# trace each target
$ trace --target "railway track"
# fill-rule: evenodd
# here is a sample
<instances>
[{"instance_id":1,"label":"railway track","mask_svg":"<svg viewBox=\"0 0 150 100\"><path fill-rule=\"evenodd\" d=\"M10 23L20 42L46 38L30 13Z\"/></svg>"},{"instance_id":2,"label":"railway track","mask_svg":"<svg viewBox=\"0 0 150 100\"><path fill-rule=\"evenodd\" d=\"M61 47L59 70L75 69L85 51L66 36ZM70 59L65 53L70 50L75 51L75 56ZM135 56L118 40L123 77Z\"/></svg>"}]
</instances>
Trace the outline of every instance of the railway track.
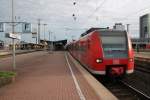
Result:
<instances>
[{"instance_id":1,"label":"railway track","mask_svg":"<svg viewBox=\"0 0 150 100\"><path fill-rule=\"evenodd\" d=\"M135 60L135 70L143 73L150 74L150 66L149 68L150 62L145 60L146 61L141 61L143 60L139 61L141 60ZM144 59L144 58L143 57L143 59Z\"/></svg>"},{"instance_id":2,"label":"railway track","mask_svg":"<svg viewBox=\"0 0 150 100\"><path fill-rule=\"evenodd\" d=\"M141 66L136 66L135 70L137 71L141 71L139 72L150 74L150 69L145 68Z\"/></svg>"},{"instance_id":3,"label":"railway track","mask_svg":"<svg viewBox=\"0 0 150 100\"><path fill-rule=\"evenodd\" d=\"M113 80L109 81L111 80L107 81L104 81L100 82L104 84L103 85L107 88L120 100L150 100L150 96L148 96L135 88L123 81Z\"/></svg>"},{"instance_id":4,"label":"railway track","mask_svg":"<svg viewBox=\"0 0 150 100\"><path fill-rule=\"evenodd\" d=\"M150 100L150 96L147 95L135 88L123 81L121 81L124 85L133 90L134 92L139 93L136 95L138 95L143 98L140 99L144 100L142 99L146 100L144 99Z\"/></svg>"}]
</instances>

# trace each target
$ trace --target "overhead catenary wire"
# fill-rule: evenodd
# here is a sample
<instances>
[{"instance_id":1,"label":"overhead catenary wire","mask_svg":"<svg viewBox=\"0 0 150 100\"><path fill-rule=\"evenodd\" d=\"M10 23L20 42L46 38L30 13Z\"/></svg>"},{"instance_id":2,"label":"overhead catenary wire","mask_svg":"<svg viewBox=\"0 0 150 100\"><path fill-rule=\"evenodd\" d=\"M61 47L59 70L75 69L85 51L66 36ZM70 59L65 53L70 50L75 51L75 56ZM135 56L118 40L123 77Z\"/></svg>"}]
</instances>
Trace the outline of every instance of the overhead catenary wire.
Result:
<instances>
[{"instance_id":1,"label":"overhead catenary wire","mask_svg":"<svg viewBox=\"0 0 150 100\"><path fill-rule=\"evenodd\" d=\"M87 16L88 20L87 19L85 23L82 24L84 24L88 23L95 13L101 9L99 8L103 8L102 7L107 1L108 0L103 0L96 8L92 13ZM98 18L99 17L95 18L98 19Z\"/></svg>"},{"instance_id":2,"label":"overhead catenary wire","mask_svg":"<svg viewBox=\"0 0 150 100\"><path fill-rule=\"evenodd\" d=\"M139 10L135 12L133 12L129 14L127 14L127 15L123 17L122 21L125 20L123 21L130 20L129 18L133 17L134 16L135 16L145 10L150 9L150 5L146 7ZM139 17L139 16L138 15L138 17Z\"/></svg>"},{"instance_id":3,"label":"overhead catenary wire","mask_svg":"<svg viewBox=\"0 0 150 100\"><path fill-rule=\"evenodd\" d=\"M125 17L130 17L135 15L145 10L150 9L150 6L146 6L148 7L143 8L138 11L131 13L124 17L127 18Z\"/></svg>"},{"instance_id":4,"label":"overhead catenary wire","mask_svg":"<svg viewBox=\"0 0 150 100\"><path fill-rule=\"evenodd\" d=\"M99 4L101 5L98 5L94 11L95 12L93 12L87 17L89 18L93 16L98 10L99 12L100 7L101 9L102 7L107 1L108 0L104 0Z\"/></svg>"},{"instance_id":5,"label":"overhead catenary wire","mask_svg":"<svg viewBox=\"0 0 150 100\"><path fill-rule=\"evenodd\" d=\"M130 17L132 17L132 16L136 15L141 12L145 10L150 9L150 6L147 6L147 7L143 8L138 11L131 13L125 16L125 17L124 16L122 20L129 20ZM94 10L94 12L91 13L90 15L88 16L88 18L91 18L96 12L100 10L100 8L102 8L103 5L107 2L107 0L103 0L98 7L96 7L96 9ZM116 19L118 19L117 17ZM121 19L120 20L121 20Z\"/></svg>"}]
</instances>

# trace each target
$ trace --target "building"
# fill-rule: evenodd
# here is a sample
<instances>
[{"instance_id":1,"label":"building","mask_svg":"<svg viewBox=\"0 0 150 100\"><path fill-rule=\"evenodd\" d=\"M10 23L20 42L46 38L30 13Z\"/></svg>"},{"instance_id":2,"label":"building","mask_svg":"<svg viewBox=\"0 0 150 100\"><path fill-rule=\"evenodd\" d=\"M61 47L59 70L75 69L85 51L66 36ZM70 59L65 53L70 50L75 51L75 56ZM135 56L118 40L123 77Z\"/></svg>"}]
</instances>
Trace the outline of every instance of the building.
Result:
<instances>
[{"instance_id":1,"label":"building","mask_svg":"<svg viewBox=\"0 0 150 100\"><path fill-rule=\"evenodd\" d=\"M0 40L0 49L3 49L4 47L4 42Z\"/></svg>"},{"instance_id":2,"label":"building","mask_svg":"<svg viewBox=\"0 0 150 100\"><path fill-rule=\"evenodd\" d=\"M140 18L140 38L150 38L150 14L146 14L142 16Z\"/></svg>"},{"instance_id":3,"label":"building","mask_svg":"<svg viewBox=\"0 0 150 100\"><path fill-rule=\"evenodd\" d=\"M140 24L139 22L140 30L140 38L133 38L132 40L132 44L135 49L137 46L141 48L146 48L150 49L150 14L146 14L142 16L139 18Z\"/></svg>"},{"instance_id":4,"label":"building","mask_svg":"<svg viewBox=\"0 0 150 100\"><path fill-rule=\"evenodd\" d=\"M15 33L20 34L21 36L21 40L18 40L14 41L18 44L21 42L32 43L36 43L37 41L36 35L38 34L34 34L38 32L36 32L37 30L33 27L38 27L36 26L35 26L31 27L33 26L29 23L21 23L23 24L19 24L15 26ZM6 38L5 35L7 33L11 33L12 31L12 26L10 24L6 23L4 23L0 22L0 40L4 42L4 47L8 47L11 43L12 45L12 39L10 38Z\"/></svg>"},{"instance_id":5,"label":"building","mask_svg":"<svg viewBox=\"0 0 150 100\"><path fill-rule=\"evenodd\" d=\"M115 26L114 24L113 29L118 30L125 30L125 26L121 23L115 23Z\"/></svg>"},{"instance_id":6,"label":"building","mask_svg":"<svg viewBox=\"0 0 150 100\"><path fill-rule=\"evenodd\" d=\"M45 41L47 44L48 45L50 46L48 47L53 46L50 48L54 48L52 49L58 51L61 50L65 50L65 45L67 44L67 40L61 40L55 41L51 41L45 40L47 41L43 40L40 40L40 41L43 45Z\"/></svg>"}]
</instances>

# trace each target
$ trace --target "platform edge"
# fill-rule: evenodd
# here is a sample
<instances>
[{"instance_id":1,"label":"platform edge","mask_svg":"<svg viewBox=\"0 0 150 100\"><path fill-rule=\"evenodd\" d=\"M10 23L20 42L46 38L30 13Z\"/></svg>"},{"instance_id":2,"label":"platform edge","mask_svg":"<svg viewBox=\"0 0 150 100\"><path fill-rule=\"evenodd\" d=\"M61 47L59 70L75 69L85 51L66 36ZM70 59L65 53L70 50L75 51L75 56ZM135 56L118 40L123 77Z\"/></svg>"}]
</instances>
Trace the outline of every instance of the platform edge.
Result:
<instances>
[{"instance_id":1,"label":"platform edge","mask_svg":"<svg viewBox=\"0 0 150 100\"><path fill-rule=\"evenodd\" d=\"M99 82L86 70L78 63L80 62L77 62L68 52L67 54L68 56L75 65L76 68L77 66L77 69L81 72L83 76L87 81L89 84L93 89L97 95L100 99L101 100L118 100L117 97L116 97L107 89Z\"/></svg>"}]
</instances>

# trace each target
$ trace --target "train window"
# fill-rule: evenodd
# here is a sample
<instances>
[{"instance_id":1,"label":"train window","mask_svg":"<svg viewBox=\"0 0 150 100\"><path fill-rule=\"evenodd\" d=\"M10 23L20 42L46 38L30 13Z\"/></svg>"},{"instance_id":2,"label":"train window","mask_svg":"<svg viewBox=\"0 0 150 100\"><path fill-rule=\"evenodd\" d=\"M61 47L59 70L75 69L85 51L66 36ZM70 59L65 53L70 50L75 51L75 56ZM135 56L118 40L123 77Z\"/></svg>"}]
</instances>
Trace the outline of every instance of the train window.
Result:
<instances>
[{"instance_id":1,"label":"train window","mask_svg":"<svg viewBox=\"0 0 150 100\"><path fill-rule=\"evenodd\" d=\"M104 32L100 34L101 42L102 40L102 45L104 53L104 56L107 58L126 58L128 54L127 51L127 37L125 32Z\"/></svg>"}]
</instances>

